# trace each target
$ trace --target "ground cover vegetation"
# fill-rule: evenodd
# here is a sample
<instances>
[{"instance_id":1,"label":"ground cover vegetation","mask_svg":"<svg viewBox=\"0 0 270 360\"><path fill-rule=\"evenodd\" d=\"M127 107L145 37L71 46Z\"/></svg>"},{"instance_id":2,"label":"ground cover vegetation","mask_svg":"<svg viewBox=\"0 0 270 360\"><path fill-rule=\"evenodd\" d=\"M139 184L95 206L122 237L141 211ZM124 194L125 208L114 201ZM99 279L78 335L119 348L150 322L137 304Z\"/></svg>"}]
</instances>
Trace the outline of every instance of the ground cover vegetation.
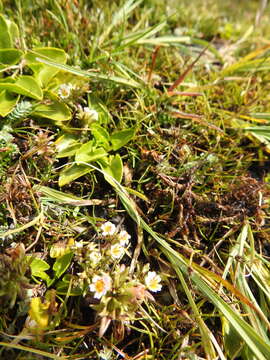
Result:
<instances>
[{"instance_id":1,"label":"ground cover vegetation","mask_svg":"<svg viewBox=\"0 0 270 360\"><path fill-rule=\"evenodd\" d=\"M189 1L129 0L125 1L65 0L1 0L0 5L0 350L0 359L234 359L270 359L269 320L270 291L269 274L269 166L270 140L269 69L269 33L267 1Z\"/></svg>"}]
</instances>

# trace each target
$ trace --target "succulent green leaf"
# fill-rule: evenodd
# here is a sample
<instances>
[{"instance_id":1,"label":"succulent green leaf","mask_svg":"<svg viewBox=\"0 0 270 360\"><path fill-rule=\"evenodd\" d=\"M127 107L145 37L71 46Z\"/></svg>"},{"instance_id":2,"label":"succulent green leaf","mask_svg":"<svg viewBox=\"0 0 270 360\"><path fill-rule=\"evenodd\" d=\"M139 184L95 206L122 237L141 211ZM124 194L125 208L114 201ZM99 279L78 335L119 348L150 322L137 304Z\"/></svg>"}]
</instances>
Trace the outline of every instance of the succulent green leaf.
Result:
<instances>
[{"instance_id":1,"label":"succulent green leaf","mask_svg":"<svg viewBox=\"0 0 270 360\"><path fill-rule=\"evenodd\" d=\"M32 76L24 75L18 78L15 82L10 81L10 79L6 79L8 80L4 82L2 80L0 83L0 90L7 90L11 92L26 96L37 100L42 100L43 96L43 93L39 85L35 79Z\"/></svg>"},{"instance_id":2,"label":"succulent green leaf","mask_svg":"<svg viewBox=\"0 0 270 360\"><path fill-rule=\"evenodd\" d=\"M19 31L18 27L16 23L8 19L6 19L6 22L8 27L9 33L11 37L13 44L15 40L19 38Z\"/></svg>"},{"instance_id":3,"label":"succulent green leaf","mask_svg":"<svg viewBox=\"0 0 270 360\"><path fill-rule=\"evenodd\" d=\"M15 49L11 48L3 48L5 49L0 49L0 62L1 64L10 65L16 64L19 62L22 55L23 54L22 51Z\"/></svg>"},{"instance_id":4,"label":"succulent green leaf","mask_svg":"<svg viewBox=\"0 0 270 360\"><path fill-rule=\"evenodd\" d=\"M62 171L61 171L58 182L60 187L61 187L86 174L92 171L93 170L89 167L90 166L73 164L72 166L66 168Z\"/></svg>"},{"instance_id":5,"label":"succulent green leaf","mask_svg":"<svg viewBox=\"0 0 270 360\"><path fill-rule=\"evenodd\" d=\"M55 273L53 277L58 278L66 271L70 264L73 256L73 252L70 252L65 254L56 260L53 266L53 269Z\"/></svg>"},{"instance_id":6,"label":"succulent green leaf","mask_svg":"<svg viewBox=\"0 0 270 360\"><path fill-rule=\"evenodd\" d=\"M100 99L91 93L92 94L88 94L88 106L92 109L96 110L98 113L98 123L101 124L108 124L111 120L111 115L106 106Z\"/></svg>"},{"instance_id":7,"label":"succulent green leaf","mask_svg":"<svg viewBox=\"0 0 270 360\"><path fill-rule=\"evenodd\" d=\"M40 63L35 59L38 57L44 58L49 60L50 59L63 64L66 63L67 57L67 55L64 50L58 48L50 47L36 47L38 48L34 48L28 52L25 56L28 65L35 63Z\"/></svg>"},{"instance_id":8,"label":"succulent green leaf","mask_svg":"<svg viewBox=\"0 0 270 360\"><path fill-rule=\"evenodd\" d=\"M55 141L56 150L58 151L57 158L68 157L75 155L76 151L81 147L81 143L79 143L76 136L67 133L62 135Z\"/></svg>"},{"instance_id":9,"label":"succulent green leaf","mask_svg":"<svg viewBox=\"0 0 270 360\"><path fill-rule=\"evenodd\" d=\"M41 259L37 258L32 258L30 255L29 257L30 265L32 276L42 278L40 279L44 280L48 283L50 280L49 276L48 275L45 271L47 271L50 267L48 263Z\"/></svg>"},{"instance_id":10,"label":"succulent green leaf","mask_svg":"<svg viewBox=\"0 0 270 360\"><path fill-rule=\"evenodd\" d=\"M115 151L119 149L128 143L134 136L136 132L136 127L132 127L132 128L119 131L116 132L111 135L111 141L114 152Z\"/></svg>"},{"instance_id":11,"label":"succulent green leaf","mask_svg":"<svg viewBox=\"0 0 270 360\"><path fill-rule=\"evenodd\" d=\"M8 23L4 16L2 15L0 15L0 48L12 48L13 44L12 43L12 37L9 31L9 28Z\"/></svg>"},{"instance_id":12,"label":"succulent green leaf","mask_svg":"<svg viewBox=\"0 0 270 360\"><path fill-rule=\"evenodd\" d=\"M96 147L93 143L93 141L89 141L81 146L79 150L76 152L75 159L76 163L84 162L87 163L99 160L107 155L107 152L101 147Z\"/></svg>"},{"instance_id":13,"label":"succulent green leaf","mask_svg":"<svg viewBox=\"0 0 270 360\"><path fill-rule=\"evenodd\" d=\"M61 122L66 121L71 119L72 115L68 107L68 106L63 103L57 101L53 101L49 104L38 104L35 108L33 114L40 117L49 119L53 120L57 122Z\"/></svg>"},{"instance_id":14,"label":"succulent green leaf","mask_svg":"<svg viewBox=\"0 0 270 360\"><path fill-rule=\"evenodd\" d=\"M19 97L19 95L15 96L5 90L4 90L0 92L0 116L5 117L11 112L16 105L18 101Z\"/></svg>"},{"instance_id":15,"label":"succulent green leaf","mask_svg":"<svg viewBox=\"0 0 270 360\"><path fill-rule=\"evenodd\" d=\"M101 145L107 150L109 150L110 144L109 145L110 136L106 129L95 123L91 125L91 131L96 141L96 143Z\"/></svg>"},{"instance_id":16,"label":"succulent green leaf","mask_svg":"<svg viewBox=\"0 0 270 360\"><path fill-rule=\"evenodd\" d=\"M64 50L58 48L46 47L39 48L35 48L27 53L25 57L27 64L33 71L36 79L40 82L42 87L46 87L54 76L59 72L59 69L48 65L42 64L36 60L37 57L46 59L56 61L61 64L65 64L67 59L67 55Z\"/></svg>"},{"instance_id":17,"label":"succulent green leaf","mask_svg":"<svg viewBox=\"0 0 270 360\"><path fill-rule=\"evenodd\" d=\"M108 158L104 159L103 161L99 161L99 164L102 170L113 178L120 183L121 183L123 175L123 165L122 160L119 154L115 154L117 155L112 155ZM112 179L104 174L105 179L111 184L112 183Z\"/></svg>"}]
</instances>

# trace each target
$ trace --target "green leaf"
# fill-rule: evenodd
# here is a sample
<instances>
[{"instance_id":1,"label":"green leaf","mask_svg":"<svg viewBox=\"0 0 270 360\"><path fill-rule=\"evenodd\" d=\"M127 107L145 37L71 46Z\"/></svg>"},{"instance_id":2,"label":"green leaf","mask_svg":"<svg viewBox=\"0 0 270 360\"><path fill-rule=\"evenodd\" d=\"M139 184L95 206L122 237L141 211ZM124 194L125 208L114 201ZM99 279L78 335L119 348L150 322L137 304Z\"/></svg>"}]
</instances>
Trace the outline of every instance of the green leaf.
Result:
<instances>
[{"instance_id":1,"label":"green leaf","mask_svg":"<svg viewBox=\"0 0 270 360\"><path fill-rule=\"evenodd\" d=\"M0 89L6 90L19 94L24 95L37 100L42 100L43 96L43 93L39 85L35 79L31 76L26 75L22 75L14 82L12 82L12 79L8 78L7 81L1 81L0 84Z\"/></svg>"},{"instance_id":2,"label":"green leaf","mask_svg":"<svg viewBox=\"0 0 270 360\"><path fill-rule=\"evenodd\" d=\"M31 256L29 256L30 265L32 276L37 277L38 277L44 280L48 283L50 280L50 279L47 273L44 272L50 269L49 263L48 265L44 260L38 258L34 258Z\"/></svg>"},{"instance_id":3,"label":"green leaf","mask_svg":"<svg viewBox=\"0 0 270 360\"><path fill-rule=\"evenodd\" d=\"M99 98L92 94L88 94L87 96L88 102L88 106L92 109L96 110L98 113L98 122L100 125L104 124L108 124L111 120L111 115L106 106Z\"/></svg>"},{"instance_id":4,"label":"green leaf","mask_svg":"<svg viewBox=\"0 0 270 360\"><path fill-rule=\"evenodd\" d=\"M65 274L67 275L64 275L62 280L61 280L57 283L56 290L58 294L65 295L68 293L70 297L71 296L78 296L82 295L83 291L83 289L79 287L73 288L70 289L70 283L72 280L72 276L69 274ZM69 293L68 292L69 290Z\"/></svg>"},{"instance_id":5,"label":"green leaf","mask_svg":"<svg viewBox=\"0 0 270 360\"><path fill-rule=\"evenodd\" d=\"M74 155L75 155L76 151L81 147L81 143L78 142L76 136L69 134L62 134L55 142L56 149L58 153L56 157L58 158L67 157Z\"/></svg>"},{"instance_id":6,"label":"green leaf","mask_svg":"<svg viewBox=\"0 0 270 360\"><path fill-rule=\"evenodd\" d=\"M104 159L106 161L100 161L98 162L101 167L103 171L111 176L117 181L121 184L123 173L123 164L121 158L119 154L115 154L117 155L112 155L108 158ZM112 179L104 174L105 179L111 184L113 185L112 183Z\"/></svg>"},{"instance_id":7,"label":"green leaf","mask_svg":"<svg viewBox=\"0 0 270 360\"><path fill-rule=\"evenodd\" d=\"M13 44L12 43L12 37L9 31L9 27L7 21L3 15L0 15L0 48L12 48Z\"/></svg>"},{"instance_id":8,"label":"green leaf","mask_svg":"<svg viewBox=\"0 0 270 360\"><path fill-rule=\"evenodd\" d=\"M72 164L72 165L66 168L62 171L61 171L58 182L60 187L61 187L86 174L92 171L92 170L89 166L83 165Z\"/></svg>"},{"instance_id":9,"label":"green leaf","mask_svg":"<svg viewBox=\"0 0 270 360\"><path fill-rule=\"evenodd\" d=\"M57 279L67 270L71 262L73 256L73 252L70 252L65 254L56 260L53 266L54 274L54 278Z\"/></svg>"},{"instance_id":10,"label":"green leaf","mask_svg":"<svg viewBox=\"0 0 270 360\"><path fill-rule=\"evenodd\" d=\"M16 49L10 48L12 49L6 48L4 49L0 49L0 62L1 64L10 65L16 64L19 62L22 55L23 54L22 51Z\"/></svg>"},{"instance_id":11,"label":"green leaf","mask_svg":"<svg viewBox=\"0 0 270 360\"><path fill-rule=\"evenodd\" d=\"M4 90L0 92L0 116L5 117L11 112L16 105L18 101L19 97L19 95L15 96L11 94L5 90Z\"/></svg>"},{"instance_id":12,"label":"green leaf","mask_svg":"<svg viewBox=\"0 0 270 360\"><path fill-rule=\"evenodd\" d=\"M91 132L96 140L96 142L97 144L102 146L108 151L110 147L109 140L110 140L110 136L106 129L95 123L91 125Z\"/></svg>"},{"instance_id":13,"label":"green leaf","mask_svg":"<svg viewBox=\"0 0 270 360\"><path fill-rule=\"evenodd\" d=\"M37 57L55 61L63 64L66 63L67 59L67 55L64 50L60 49L61 48L47 47L38 47L36 48L31 49L33 50L29 50L25 56L25 58L27 62L27 64L39 63L40 62L36 59Z\"/></svg>"},{"instance_id":14,"label":"green leaf","mask_svg":"<svg viewBox=\"0 0 270 360\"><path fill-rule=\"evenodd\" d=\"M25 57L27 64L33 71L36 79L40 82L43 87L47 86L51 80L59 71L59 69L48 65L42 64L36 60L37 57L45 59L50 60L56 61L61 64L65 64L67 60L67 55L64 50L58 48L48 47L41 47L39 48L35 48L27 53Z\"/></svg>"},{"instance_id":15,"label":"green leaf","mask_svg":"<svg viewBox=\"0 0 270 360\"><path fill-rule=\"evenodd\" d=\"M6 19L6 22L8 26L9 33L11 37L13 44L18 38L19 40L19 30L17 24L15 22L11 21L8 19Z\"/></svg>"},{"instance_id":16,"label":"green leaf","mask_svg":"<svg viewBox=\"0 0 270 360\"><path fill-rule=\"evenodd\" d=\"M93 141L89 141L81 146L79 150L76 152L75 159L76 163L84 162L85 163L96 161L106 156L107 152L101 147L97 147L93 145Z\"/></svg>"},{"instance_id":17,"label":"green leaf","mask_svg":"<svg viewBox=\"0 0 270 360\"><path fill-rule=\"evenodd\" d=\"M234 359L238 356L239 356L242 351L245 344L241 337L238 334L235 329L231 326L229 322L225 317L221 317L222 323L222 331L224 339L224 346L226 351L226 355L228 355L229 359Z\"/></svg>"},{"instance_id":18,"label":"green leaf","mask_svg":"<svg viewBox=\"0 0 270 360\"><path fill-rule=\"evenodd\" d=\"M53 101L49 104L40 104L36 105L33 114L34 115L45 118L53 120L60 123L71 119L72 115L68 107L68 106L63 103L57 101Z\"/></svg>"},{"instance_id":19,"label":"green leaf","mask_svg":"<svg viewBox=\"0 0 270 360\"><path fill-rule=\"evenodd\" d=\"M29 256L30 263L30 267L32 272L32 275L36 275L37 273L41 271L45 271L49 269L50 267L48 263L47 263L43 260L39 258L32 258L32 256Z\"/></svg>"},{"instance_id":20,"label":"green leaf","mask_svg":"<svg viewBox=\"0 0 270 360\"><path fill-rule=\"evenodd\" d=\"M136 127L134 127L132 128L119 131L116 132L111 135L111 141L114 152L115 151L122 147L130 141L134 136L136 132Z\"/></svg>"}]
</instances>

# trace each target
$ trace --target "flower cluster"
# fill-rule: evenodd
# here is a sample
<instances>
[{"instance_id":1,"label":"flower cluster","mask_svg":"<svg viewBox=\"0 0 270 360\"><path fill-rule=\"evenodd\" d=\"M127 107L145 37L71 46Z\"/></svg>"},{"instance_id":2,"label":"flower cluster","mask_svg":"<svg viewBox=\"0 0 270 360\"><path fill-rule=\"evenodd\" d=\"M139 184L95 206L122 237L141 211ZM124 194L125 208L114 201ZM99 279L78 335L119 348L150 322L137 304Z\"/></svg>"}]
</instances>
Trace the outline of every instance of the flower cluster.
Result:
<instances>
[{"instance_id":1,"label":"flower cluster","mask_svg":"<svg viewBox=\"0 0 270 360\"><path fill-rule=\"evenodd\" d=\"M74 88L75 87L71 84L64 84L60 85L60 86L58 90L58 94L59 98L63 100L67 99L71 96L72 92L72 91Z\"/></svg>"},{"instance_id":2,"label":"flower cluster","mask_svg":"<svg viewBox=\"0 0 270 360\"><path fill-rule=\"evenodd\" d=\"M123 324L128 323L136 318L136 314L139 308L140 303L149 299L153 301L153 297L150 292L156 293L162 289L161 278L155 271L150 271L150 267L148 263L142 268L138 265L135 272L130 273L130 269L126 264L128 260L131 236L127 231L116 226L112 222L108 221L99 226L99 235L92 241L74 241L71 248L75 255L75 259L82 268L81 272L77 273L77 281L73 282L80 288L83 289L83 294L89 296L93 299L91 306L95 309L106 323L105 319L120 320ZM106 331L107 327L103 324L100 331L101 336ZM122 258L126 255L125 264L121 263Z\"/></svg>"},{"instance_id":3,"label":"flower cluster","mask_svg":"<svg viewBox=\"0 0 270 360\"><path fill-rule=\"evenodd\" d=\"M98 112L94 109L92 109L88 107L83 107L80 105L78 105L78 112L76 117L80 120L84 122L85 124L89 124L98 120L99 116Z\"/></svg>"},{"instance_id":4,"label":"flower cluster","mask_svg":"<svg viewBox=\"0 0 270 360\"><path fill-rule=\"evenodd\" d=\"M110 255L113 259L118 260L116 259L121 259L126 252L126 248L127 249L129 245L129 241L131 237L126 230L122 230L118 233L115 225L109 221L102 224L101 228L102 232L102 236L106 237L112 240L110 246L108 250L108 255Z\"/></svg>"}]
</instances>

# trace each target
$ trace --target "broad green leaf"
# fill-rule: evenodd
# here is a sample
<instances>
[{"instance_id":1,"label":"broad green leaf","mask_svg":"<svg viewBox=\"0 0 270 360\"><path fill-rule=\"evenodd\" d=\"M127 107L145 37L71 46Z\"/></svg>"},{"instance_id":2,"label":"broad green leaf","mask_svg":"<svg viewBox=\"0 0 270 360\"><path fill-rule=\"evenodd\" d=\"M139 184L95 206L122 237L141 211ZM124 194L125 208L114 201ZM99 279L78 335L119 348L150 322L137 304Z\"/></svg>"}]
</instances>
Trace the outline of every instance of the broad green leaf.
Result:
<instances>
[{"instance_id":1,"label":"broad green leaf","mask_svg":"<svg viewBox=\"0 0 270 360\"><path fill-rule=\"evenodd\" d=\"M8 19L6 19L6 22L8 27L9 33L11 37L13 44L19 37L19 31L18 27L16 23Z\"/></svg>"},{"instance_id":2,"label":"broad green leaf","mask_svg":"<svg viewBox=\"0 0 270 360\"><path fill-rule=\"evenodd\" d=\"M91 132L93 135L95 139L97 144L102 146L108 151L110 147L109 140L110 140L110 136L106 129L95 123L91 125Z\"/></svg>"},{"instance_id":3,"label":"broad green leaf","mask_svg":"<svg viewBox=\"0 0 270 360\"><path fill-rule=\"evenodd\" d=\"M60 63L65 64L67 60L67 55L64 50L60 49L61 48L47 47L37 47L39 48L34 48L31 50L29 50L25 56L25 58L27 62L27 64L38 63L37 59L35 58L40 57L41 57L46 59L55 61Z\"/></svg>"},{"instance_id":4,"label":"broad green leaf","mask_svg":"<svg viewBox=\"0 0 270 360\"><path fill-rule=\"evenodd\" d=\"M42 100L43 94L43 93L39 85L35 79L31 76L26 75L22 75L14 82L7 82L1 81L0 84L0 89L5 90L19 94L38 100Z\"/></svg>"},{"instance_id":5,"label":"broad green leaf","mask_svg":"<svg viewBox=\"0 0 270 360\"><path fill-rule=\"evenodd\" d=\"M0 48L12 48L13 46L12 41L12 37L9 31L9 29L7 21L3 15L1 13L0 16Z\"/></svg>"},{"instance_id":6,"label":"broad green leaf","mask_svg":"<svg viewBox=\"0 0 270 360\"><path fill-rule=\"evenodd\" d=\"M46 262L43 260L39 258L34 258L31 256L29 256L30 266L32 273L34 276L38 273L42 271L42 272L48 270L50 267L50 265Z\"/></svg>"},{"instance_id":7,"label":"broad green leaf","mask_svg":"<svg viewBox=\"0 0 270 360\"><path fill-rule=\"evenodd\" d=\"M70 253L67 253L56 260L53 266L54 274L54 278L56 279L60 278L63 273L67 270L71 262L73 256L73 252L68 252Z\"/></svg>"},{"instance_id":8,"label":"broad green leaf","mask_svg":"<svg viewBox=\"0 0 270 360\"><path fill-rule=\"evenodd\" d=\"M99 125L108 124L111 120L111 115L106 106L101 100L94 95L92 94L88 94L87 99L88 97L88 106L92 109L96 110L98 113L98 123Z\"/></svg>"},{"instance_id":9,"label":"broad green leaf","mask_svg":"<svg viewBox=\"0 0 270 360\"><path fill-rule=\"evenodd\" d=\"M46 87L54 76L59 72L59 69L48 65L42 64L36 60L37 56L48 60L52 60L57 62L61 64L65 64L67 59L67 54L62 49L49 47L44 47L42 48L35 48L27 53L25 57L27 64L33 71L36 79L40 82L43 87Z\"/></svg>"},{"instance_id":10,"label":"broad green leaf","mask_svg":"<svg viewBox=\"0 0 270 360\"><path fill-rule=\"evenodd\" d=\"M91 167L85 165L81 165L73 164L72 165L68 167L61 171L58 182L60 187L61 187L86 174L92 171Z\"/></svg>"},{"instance_id":11,"label":"broad green leaf","mask_svg":"<svg viewBox=\"0 0 270 360\"><path fill-rule=\"evenodd\" d=\"M119 131L118 131L112 134L110 139L112 144L113 150L115 151L127 144L134 136L136 132L136 127L134 127L132 128Z\"/></svg>"},{"instance_id":12,"label":"broad green leaf","mask_svg":"<svg viewBox=\"0 0 270 360\"><path fill-rule=\"evenodd\" d=\"M111 177L105 175L104 176L106 180L107 181L111 184L113 185L111 179L112 176L117 182L121 183L123 174L123 164L121 158L119 154L115 154L117 155L112 155L108 158L105 158L105 159L98 162L101 168L105 173L110 175Z\"/></svg>"},{"instance_id":13,"label":"broad green leaf","mask_svg":"<svg viewBox=\"0 0 270 360\"><path fill-rule=\"evenodd\" d=\"M76 152L80 149L81 145L80 143L76 142L72 144L71 143L70 147L63 150L59 153L56 156L56 158L70 157L76 154Z\"/></svg>"},{"instance_id":14,"label":"broad green leaf","mask_svg":"<svg viewBox=\"0 0 270 360\"><path fill-rule=\"evenodd\" d=\"M12 49L6 48L4 49L0 49L0 62L1 64L10 65L16 64L19 62L22 55L23 54L22 51L16 49L10 48Z\"/></svg>"},{"instance_id":15,"label":"broad green leaf","mask_svg":"<svg viewBox=\"0 0 270 360\"><path fill-rule=\"evenodd\" d=\"M48 283L50 280L49 276L48 275L45 271L49 270L50 268L49 264L48 264L43 260L38 258L34 258L30 256L29 255L29 259L32 276L37 277L38 277L44 280Z\"/></svg>"},{"instance_id":16,"label":"broad green leaf","mask_svg":"<svg viewBox=\"0 0 270 360\"><path fill-rule=\"evenodd\" d=\"M106 156L107 152L101 147L97 147L93 145L93 141L89 141L81 146L80 149L76 152L75 159L76 163L84 162L85 163L96 161Z\"/></svg>"},{"instance_id":17,"label":"broad green leaf","mask_svg":"<svg viewBox=\"0 0 270 360\"><path fill-rule=\"evenodd\" d=\"M76 151L81 147L81 143L77 142L77 137L71 134L63 134L55 141L56 151L58 152L57 157L57 158L68 157L74 155L75 155Z\"/></svg>"},{"instance_id":18,"label":"broad green leaf","mask_svg":"<svg viewBox=\"0 0 270 360\"><path fill-rule=\"evenodd\" d=\"M19 97L19 95L15 96L11 94L5 90L4 90L0 92L0 116L4 117L8 115L13 109L16 105L18 101Z\"/></svg>"},{"instance_id":19,"label":"broad green leaf","mask_svg":"<svg viewBox=\"0 0 270 360\"><path fill-rule=\"evenodd\" d=\"M60 123L71 119L72 115L68 107L68 106L63 103L57 101L53 101L49 104L38 104L35 108L33 115L53 120Z\"/></svg>"}]
</instances>

